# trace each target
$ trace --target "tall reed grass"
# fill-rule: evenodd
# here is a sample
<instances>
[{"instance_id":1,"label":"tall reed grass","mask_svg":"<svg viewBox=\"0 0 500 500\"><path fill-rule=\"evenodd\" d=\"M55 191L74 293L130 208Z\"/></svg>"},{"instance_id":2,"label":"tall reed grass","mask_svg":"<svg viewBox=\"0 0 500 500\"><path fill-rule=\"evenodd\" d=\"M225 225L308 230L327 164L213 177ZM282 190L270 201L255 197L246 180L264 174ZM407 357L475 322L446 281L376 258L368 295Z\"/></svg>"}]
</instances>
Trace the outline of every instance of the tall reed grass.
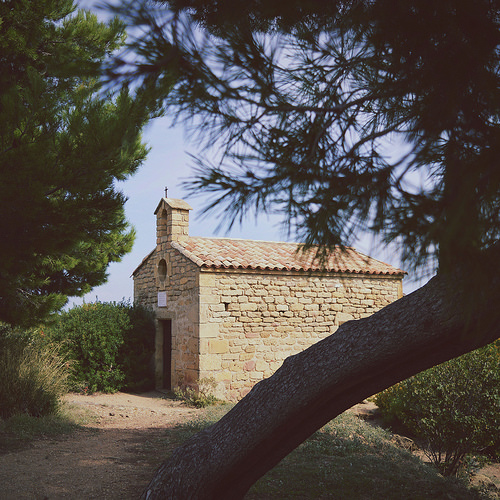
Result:
<instances>
[{"instance_id":1,"label":"tall reed grass","mask_svg":"<svg viewBox=\"0 0 500 500\"><path fill-rule=\"evenodd\" d=\"M59 355L56 347L37 342L27 336L15 335L11 336L0 336L0 418L6 419L17 414L25 414L36 417L57 413L60 403L60 398L67 390L67 382L69 370L65 362Z\"/></svg>"}]
</instances>

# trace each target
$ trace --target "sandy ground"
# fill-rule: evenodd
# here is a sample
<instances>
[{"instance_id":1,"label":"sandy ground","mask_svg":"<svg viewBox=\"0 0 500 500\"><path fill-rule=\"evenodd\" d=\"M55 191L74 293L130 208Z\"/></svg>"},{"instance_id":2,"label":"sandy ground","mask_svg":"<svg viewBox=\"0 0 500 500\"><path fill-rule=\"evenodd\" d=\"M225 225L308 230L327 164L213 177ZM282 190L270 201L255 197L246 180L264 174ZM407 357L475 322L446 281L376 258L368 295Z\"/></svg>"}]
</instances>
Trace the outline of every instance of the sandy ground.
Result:
<instances>
[{"instance_id":1,"label":"sandy ground","mask_svg":"<svg viewBox=\"0 0 500 500\"><path fill-rule=\"evenodd\" d=\"M193 418L199 410L187 407L179 402L165 399L161 393L153 392L141 396L121 393L85 396L72 393L65 398L67 402L80 408L90 415L86 428L71 435L33 441L23 449L0 455L0 500L26 499L104 499L109 500L138 498L150 479L165 453L175 445L169 443L169 428L183 421Z\"/></svg>"},{"instance_id":2,"label":"sandy ground","mask_svg":"<svg viewBox=\"0 0 500 500\"><path fill-rule=\"evenodd\" d=\"M188 407L180 402L168 399L158 391L141 395L134 395L122 393L85 396L70 393L65 399L74 409L86 415L88 422L83 429L71 435L36 440L15 449L0 450L0 500L34 499L38 500L77 499L127 500L139 497L163 459L176 445L169 430L177 424L193 418L202 411ZM500 464L493 464L482 470L477 479L495 484L500 492ZM352 411L369 418L374 406L370 403L355 406Z\"/></svg>"}]
</instances>

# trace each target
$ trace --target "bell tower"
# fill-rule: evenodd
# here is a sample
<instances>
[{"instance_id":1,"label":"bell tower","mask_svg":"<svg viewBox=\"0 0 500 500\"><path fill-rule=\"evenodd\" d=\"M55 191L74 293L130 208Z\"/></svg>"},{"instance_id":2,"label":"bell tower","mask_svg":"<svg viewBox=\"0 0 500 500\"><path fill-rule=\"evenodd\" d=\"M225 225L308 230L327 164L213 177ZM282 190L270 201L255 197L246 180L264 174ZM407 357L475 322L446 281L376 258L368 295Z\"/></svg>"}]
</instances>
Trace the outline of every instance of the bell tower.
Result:
<instances>
[{"instance_id":1,"label":"bell tower","mask_svg":"<svg viewBox=\"0 0 500 500\"><path fill-rule=\"evenodd\" d=\"M163 197L154 212L157 218L156 226L157 242L157 249L163 251L167 249L173 241L179 241L189 236L189 211L193 209L185 200Z\"/></svg>"}]
</instances>

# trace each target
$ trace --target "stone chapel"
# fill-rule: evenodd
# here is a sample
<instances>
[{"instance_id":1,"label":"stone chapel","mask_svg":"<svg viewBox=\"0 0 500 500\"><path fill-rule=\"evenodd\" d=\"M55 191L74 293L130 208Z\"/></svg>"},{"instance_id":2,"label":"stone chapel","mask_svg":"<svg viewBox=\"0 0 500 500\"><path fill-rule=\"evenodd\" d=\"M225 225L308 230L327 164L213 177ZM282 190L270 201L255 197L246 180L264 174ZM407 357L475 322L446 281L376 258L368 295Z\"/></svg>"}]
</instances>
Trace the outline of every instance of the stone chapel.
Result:
<instances>
[{"instance_id":1,"label":"stone chapel","mask_svg":"<svg viewBox=\"0 0 500 500\"><path fill-rule=\"evenodd\" d=\"M269 376L279 368L285 358L301 351L334 332L343 322L368 316L402 296L402 282L405 272L361 253L352 248L332 253L328 262L321 265L314 259L314 252L299 252L299 244L224 238L204 238L189 236L189 204L180 199L162 198L156 209L156 246L133 273L135 302L151 307L155 313L157 324L155 364L157 388L162 389L195 385L204 380L211 380L215 385L215 395L222 399L235 401L244 397L257 382Z\"/></svg>"}]
</instances>

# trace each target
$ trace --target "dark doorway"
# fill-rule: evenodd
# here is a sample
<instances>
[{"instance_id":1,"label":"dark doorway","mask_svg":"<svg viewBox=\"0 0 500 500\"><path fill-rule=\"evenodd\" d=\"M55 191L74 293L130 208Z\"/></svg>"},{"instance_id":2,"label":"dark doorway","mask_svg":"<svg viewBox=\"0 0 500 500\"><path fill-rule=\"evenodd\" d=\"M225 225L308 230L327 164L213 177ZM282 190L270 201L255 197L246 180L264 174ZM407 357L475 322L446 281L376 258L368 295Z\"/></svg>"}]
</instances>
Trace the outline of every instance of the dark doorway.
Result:
<instances>
[{"instance_id":1,"label":"dark doorway","mask_svg":"<svg viewBox=\"0 0 500 500\"><path fill-rule=\"evenodd\" d=\"M171 388L171 369L172 347L172 320L169 319L161 321L163 336L163 388L170 390Z\"/></svg>"}]
</instances>

